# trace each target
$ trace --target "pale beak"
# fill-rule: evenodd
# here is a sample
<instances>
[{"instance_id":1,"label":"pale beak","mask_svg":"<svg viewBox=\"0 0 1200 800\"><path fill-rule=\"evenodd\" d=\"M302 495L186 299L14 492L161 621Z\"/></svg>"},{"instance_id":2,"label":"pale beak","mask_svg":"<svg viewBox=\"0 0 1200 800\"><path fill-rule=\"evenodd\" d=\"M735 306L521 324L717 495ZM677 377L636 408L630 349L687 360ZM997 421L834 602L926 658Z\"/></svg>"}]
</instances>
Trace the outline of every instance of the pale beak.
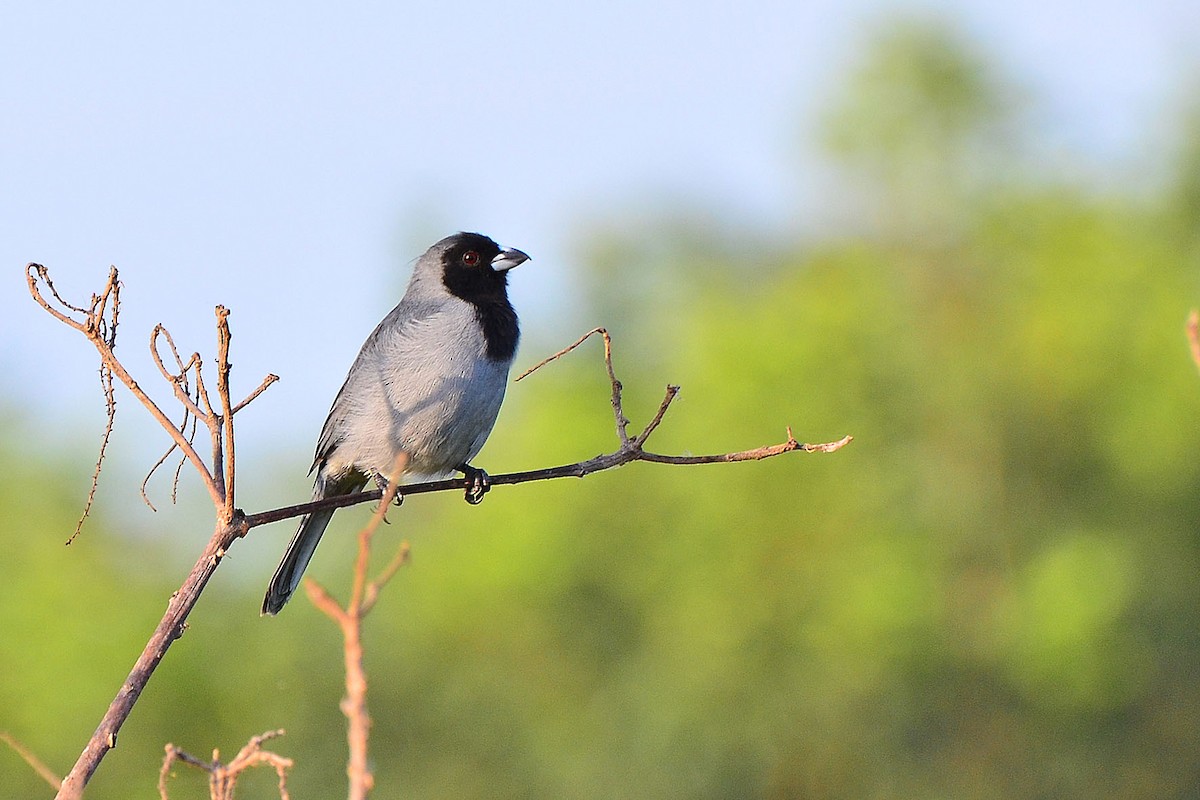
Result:
<instances>
[{"instance_id":1,"label":"pale beak","mask_svg":"<svg viewBox=\"0 0 1200 800\"><path fill-rule=\"evenodd\" d=\"M518 266L531 258L527 254L514 248L508 248L501 251L491 262L491 268L497 272L503 272Z\"/></svg>"}]
</instances>

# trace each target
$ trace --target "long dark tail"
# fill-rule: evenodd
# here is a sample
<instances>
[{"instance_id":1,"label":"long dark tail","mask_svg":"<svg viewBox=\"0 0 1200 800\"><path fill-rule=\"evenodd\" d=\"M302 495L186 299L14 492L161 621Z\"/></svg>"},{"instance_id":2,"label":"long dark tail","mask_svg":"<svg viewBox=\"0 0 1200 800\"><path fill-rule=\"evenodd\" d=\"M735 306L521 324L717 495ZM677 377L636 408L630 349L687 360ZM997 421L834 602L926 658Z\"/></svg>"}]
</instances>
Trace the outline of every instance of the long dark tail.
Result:
<instances>
[{"instance_id":1,"label":"long dark tail","mask_svg":"<svg viewBox=\"0 0 1200 800\"><path fill-rule=\"evenodd\" d=\"M262 607L262 615L275 615L283 608L300 584L303 573L311 558L333 513L332 511L324 511L304 516L268 586Z\"/></svg>"},{"instance_id":2,"label":"long dark tail","mask_svg":"<svg viewBox=\"0 0 1200 800\"><path fill-rule=\"evenodd\" d=\"M304 572L333 514L333 510L309 513L302 518L298 529L289 544L268 586L262 607L262 615L275 615L281 610L299 586ZM318 474L313 496L313 501L333 496L355 492L361 489L364 481L360 480L343 481L336 483L327 481L323 475Z\"/></svg>"}]
</instances>

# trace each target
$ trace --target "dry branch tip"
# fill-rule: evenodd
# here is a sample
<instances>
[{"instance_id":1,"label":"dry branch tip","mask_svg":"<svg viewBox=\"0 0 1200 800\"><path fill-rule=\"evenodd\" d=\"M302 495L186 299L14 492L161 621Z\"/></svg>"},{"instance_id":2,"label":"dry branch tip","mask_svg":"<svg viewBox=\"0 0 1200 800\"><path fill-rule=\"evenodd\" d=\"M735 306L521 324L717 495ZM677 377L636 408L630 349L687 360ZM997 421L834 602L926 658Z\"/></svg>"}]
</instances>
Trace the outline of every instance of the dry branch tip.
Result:
<instances>
[{"instance_id":1,"label":"dry branch tip","mask_svg":"<svg viewBox=\"0 0 1200 800\"><path fill-rule=\"evenodd\" d=\"M57 791L61 788L61 779L35 754L8 732L0 732L0 739L30 766L38 775Z\"/></svg>"},{"instance_id":2,"label":"dry branch tip","mask_svg":"<svg viewBox=\"0 0 1200 800\"><path fill-rule=\"evenodd\" d=\"M219 761L219 750L214 748L211 761L200 759L171 744L164 745L165 754L159 775L158 789L161 800L168 800L166 785L173 765L178 762L203 770L209 774L210 797L214 800L233 800L237 780L243 772L254 766L265 765L274 768L278 778L278 789L281 800L288 800L289 796L286 784L287 772L294 764L293 760L262 749L262 743L285 734L283 728L254 736L247 743L227 765Z\"/></svg>"}]
</instances>

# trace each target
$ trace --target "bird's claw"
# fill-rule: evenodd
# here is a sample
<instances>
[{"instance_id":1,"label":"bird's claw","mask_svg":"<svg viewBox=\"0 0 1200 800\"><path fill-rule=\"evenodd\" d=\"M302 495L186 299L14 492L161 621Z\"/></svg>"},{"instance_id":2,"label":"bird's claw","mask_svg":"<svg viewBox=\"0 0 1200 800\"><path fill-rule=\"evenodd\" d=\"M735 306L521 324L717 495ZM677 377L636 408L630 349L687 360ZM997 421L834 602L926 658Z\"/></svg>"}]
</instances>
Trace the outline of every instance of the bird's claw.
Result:
<instances>
[{"instance_id":1,"label":"bird's claw","mask_svg":"<svg viewBox=\"0 0 1200 800\"><path fill-rule=\"evenodd\" d=\"M490 478L484 470L475 468L464 464L460 469L464 473L466 482L464 496L467 503L474 505L479 504L490 489Z\"/></svg>"},{"instance_id":2,"label":"bird's claw","mask_svg":"<svg viewBox=\"0 0 1200 800\"><path fill-rule=\"evenodd\" d=\"M381 472L373 471L371 476L382 495L386 496L390 486L390 482ZM404 497L403 493L397 492L393 501L394 505L398 507L402 505Z\"/></svg>"}]
</instances>

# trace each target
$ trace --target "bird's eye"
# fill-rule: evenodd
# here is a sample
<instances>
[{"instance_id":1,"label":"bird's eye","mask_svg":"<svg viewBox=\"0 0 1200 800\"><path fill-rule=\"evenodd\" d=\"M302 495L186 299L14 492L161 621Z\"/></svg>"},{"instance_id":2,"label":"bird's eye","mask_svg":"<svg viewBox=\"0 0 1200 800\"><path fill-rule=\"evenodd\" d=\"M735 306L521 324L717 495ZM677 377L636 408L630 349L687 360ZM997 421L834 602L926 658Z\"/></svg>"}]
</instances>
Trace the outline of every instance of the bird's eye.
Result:
<instances>
[{"instance_id":1,"label":"bird's eye","mask_svg":"<svg viewBox=\"0 0 1200 800\"><path fill-rule=\"evenodd\" d=\"M466 252L462 257L462 263L468 266L474 266L478 265L480 261L480 257L477 251L472 250Z\"/></svg>"}]
</instances>

